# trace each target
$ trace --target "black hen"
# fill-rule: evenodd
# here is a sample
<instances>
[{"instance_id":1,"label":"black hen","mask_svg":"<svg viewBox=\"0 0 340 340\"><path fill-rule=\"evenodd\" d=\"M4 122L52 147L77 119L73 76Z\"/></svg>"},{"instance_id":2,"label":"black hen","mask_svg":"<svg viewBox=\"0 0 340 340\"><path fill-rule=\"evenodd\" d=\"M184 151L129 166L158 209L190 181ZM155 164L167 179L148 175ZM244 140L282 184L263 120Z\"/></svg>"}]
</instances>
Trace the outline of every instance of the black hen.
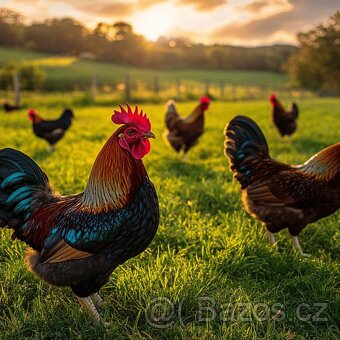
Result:
<instances>
[{"instance_id":1,"label":"black hen","mask_svg":"<svg viewBox=\"0 0 340 340\"><path fill-rule=\"evenodd\" d=\"M20 108L20 106L14 105L12 105L6 102L6 103L3 104L4 111L8 113L13 111L21 109Z\"/></svg>"},{"instance_id":2,"label":"black hen","mask_svg":"<svg viewBox=\"0 0 340 340\"><path fill-rule=\"evenodd\" d=\"M60 118L56 120L45 120L37 114L34 109L30 109L28 113L30 119L33 123L33 131L35 135L41 138L46 140L50 145L50 151L53 151L55 145L64 135L71 125L72 121L74 117L73 111L70 109L65 109L62 114Z\"/></svg>"}]
</instances>

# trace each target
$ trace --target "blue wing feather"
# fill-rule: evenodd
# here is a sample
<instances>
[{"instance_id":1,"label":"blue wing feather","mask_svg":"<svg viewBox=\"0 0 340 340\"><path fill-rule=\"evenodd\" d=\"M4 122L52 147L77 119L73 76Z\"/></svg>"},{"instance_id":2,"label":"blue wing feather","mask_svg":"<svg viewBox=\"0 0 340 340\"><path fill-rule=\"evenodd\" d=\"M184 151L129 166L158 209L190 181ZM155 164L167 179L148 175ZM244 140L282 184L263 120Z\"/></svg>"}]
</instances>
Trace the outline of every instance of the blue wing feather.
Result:
<instances>
[{"instance_id":1,"label":"blue wing feather","mask_svg":"<svg viewBox=\"0 0 340 340\"><path fill-rule=\"evenodd\" d=\"M114 240L122 225L126 225L132 214L132 212L125 209L120 209L120 210L107 213L91 214L93 213L79 211L75 212L75 211L65 214L55 227L53 227L49 236L45 239L44 248L47 249L52 248L61 238L74 248L78 250L95 253L104 248Z\"/></svg>"}]
</instances>

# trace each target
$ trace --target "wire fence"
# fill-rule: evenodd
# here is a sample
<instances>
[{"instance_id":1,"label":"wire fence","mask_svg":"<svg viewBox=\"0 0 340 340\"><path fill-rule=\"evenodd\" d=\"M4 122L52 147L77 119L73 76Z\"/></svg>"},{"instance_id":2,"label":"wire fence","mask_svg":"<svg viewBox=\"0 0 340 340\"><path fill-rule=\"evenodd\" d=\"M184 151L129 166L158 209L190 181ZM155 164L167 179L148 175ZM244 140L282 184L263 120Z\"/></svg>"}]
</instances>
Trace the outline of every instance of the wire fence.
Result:
<instances>
[{"instance_id":1,"label":"wire fence","mask_svg":"<svg viewBox=\"0 0 340 340\"><path fill-rule=\"evenodd\" d=\"M73 104L85 105L93 103L106 104L110 105L114 102L146 102L157 103L164 102L171 98L177 101L186 101L195 100L203 95L208 95L211 99L216 100L230 102L237 101L260 100L267 99L270 94L274 92L279 94L280 98L306 98L316 95L308 90L300 89L293 89L284 85L280 86L267 86L248 84L241 85L228 83L228 80L217 82L205 80L205 81L181 79L174 80L166 80L155 77L150 80L135 78L127 73L123 79L101 82L97 75L85 82L70 84L63 87L62 84L54 84L48 83L48 87L35 92L46 95L52 92L68 93L73 95ZM13 102L18 106L21 97L20 84L20 78L16 75L13 79L14 91L2 91L2 96L5 100Z\"/></svg>"}]
</instances>

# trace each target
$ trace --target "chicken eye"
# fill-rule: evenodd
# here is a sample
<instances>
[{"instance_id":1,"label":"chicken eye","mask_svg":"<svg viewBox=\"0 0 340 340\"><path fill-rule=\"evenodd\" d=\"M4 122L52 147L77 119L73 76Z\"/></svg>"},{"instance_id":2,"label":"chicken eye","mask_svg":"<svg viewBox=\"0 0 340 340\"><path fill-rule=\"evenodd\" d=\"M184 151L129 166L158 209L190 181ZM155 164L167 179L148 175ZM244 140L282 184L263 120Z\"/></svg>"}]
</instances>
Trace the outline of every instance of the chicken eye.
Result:
<instances>
[{"instance_id":1,"label":"chicken eye","mask_svg":"<svg viewBox=\"0 0 340 340\"><path fill-rule=\"evenodd\" d=\"M132 129L128 129L126 132L128 136L132 136L135 135L135 131Z\"/></svg>"}]
</instances>

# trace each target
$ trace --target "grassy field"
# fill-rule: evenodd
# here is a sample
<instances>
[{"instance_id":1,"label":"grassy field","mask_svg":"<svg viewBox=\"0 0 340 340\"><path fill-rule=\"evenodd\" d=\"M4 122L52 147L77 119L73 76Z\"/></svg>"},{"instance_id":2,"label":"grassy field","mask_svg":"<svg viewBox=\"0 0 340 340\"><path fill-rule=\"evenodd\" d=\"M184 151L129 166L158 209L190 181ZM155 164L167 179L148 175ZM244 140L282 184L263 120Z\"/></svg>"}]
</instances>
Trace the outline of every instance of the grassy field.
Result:
<instances>
[{"instance_id":1,"label":"grassy field","mask_svg":"<svg viewBox=\"0 0 340 340\"><path fill-rule=\"evenodd\" d=\"M93 326L69 289L56 289L42 282L26 270L23 261L24 244L10 240L10 233L5 230L0 231L0 339L24 338L107 339L131 337L137 339L172 338L207 339L225 338L308 339L314 338L335 339L340 337L340 251L339 212L307 227L301 234L301 242L305 252L312 254L311 258L303 258L295 252L288 233L284 231L277 235L277 245L272 248L267 240L263 226L245 213L241 203L239 185L233 180L223 153L223 127L236 114L249 115L257 121L266 135L272 157L293 164L301 163L316 152L340 139L339 99L306 99L299 101L301 111L298 130L290 143L281 141L276 130L270 125L268 101L229 103L213 102L207 114L206 131L198 146L192 150L186 163L181 162L174 153L164 145L161 136L163 129L164 105L146 104L142 106L150 117L157 139L152 142L151 152L145 159L146 167L159 195L161 218L159 230L153 242L145 252L117 269L101 292L105 302L102 312L105 321L111 324L106 328ZM111 121L112 108L100 106L74 107L76 118L72 127L53 154L48 154L46 143L33 135L24 110L0 118L0 146L17 148L31 156L48 175L54 187L65 195L83 191L93 162L103 143L116 128ZM58 117L60 109L40 102L40 109L47 118ZM185 113L192 109L194 102L179 103L179 110Z\"/></svg>"},{"instance_id":2,"label":"grassy field","mask_svg":"<svg viewBox=\"0 0 340 340\"><path fill-rule=\"evenodd\" d=\"M282 88L287 86L288 80L286 75L277 73L253 71L222 71L218 70L210 71L205 70L161 71L157 71L104 63L88 61L72 57L59 57L37 53L15 50L4 48L0 48L0 65L12 60L27 61L40 65L47 75L45 87L50 88L55 88L62 89L72 84L72 87L85 88L89 88L94 75L97 75L99 83L114 86L124 81L127 72L135 86L141 86L137 82L142 82L146 86L152 87L154 78L157 77L161 86L166 88L178 81L184 86L189 87L194 87L206 81L218 84L221 82L232 85L262 86L274 88Z\"/></svg>"}]
</instances>

